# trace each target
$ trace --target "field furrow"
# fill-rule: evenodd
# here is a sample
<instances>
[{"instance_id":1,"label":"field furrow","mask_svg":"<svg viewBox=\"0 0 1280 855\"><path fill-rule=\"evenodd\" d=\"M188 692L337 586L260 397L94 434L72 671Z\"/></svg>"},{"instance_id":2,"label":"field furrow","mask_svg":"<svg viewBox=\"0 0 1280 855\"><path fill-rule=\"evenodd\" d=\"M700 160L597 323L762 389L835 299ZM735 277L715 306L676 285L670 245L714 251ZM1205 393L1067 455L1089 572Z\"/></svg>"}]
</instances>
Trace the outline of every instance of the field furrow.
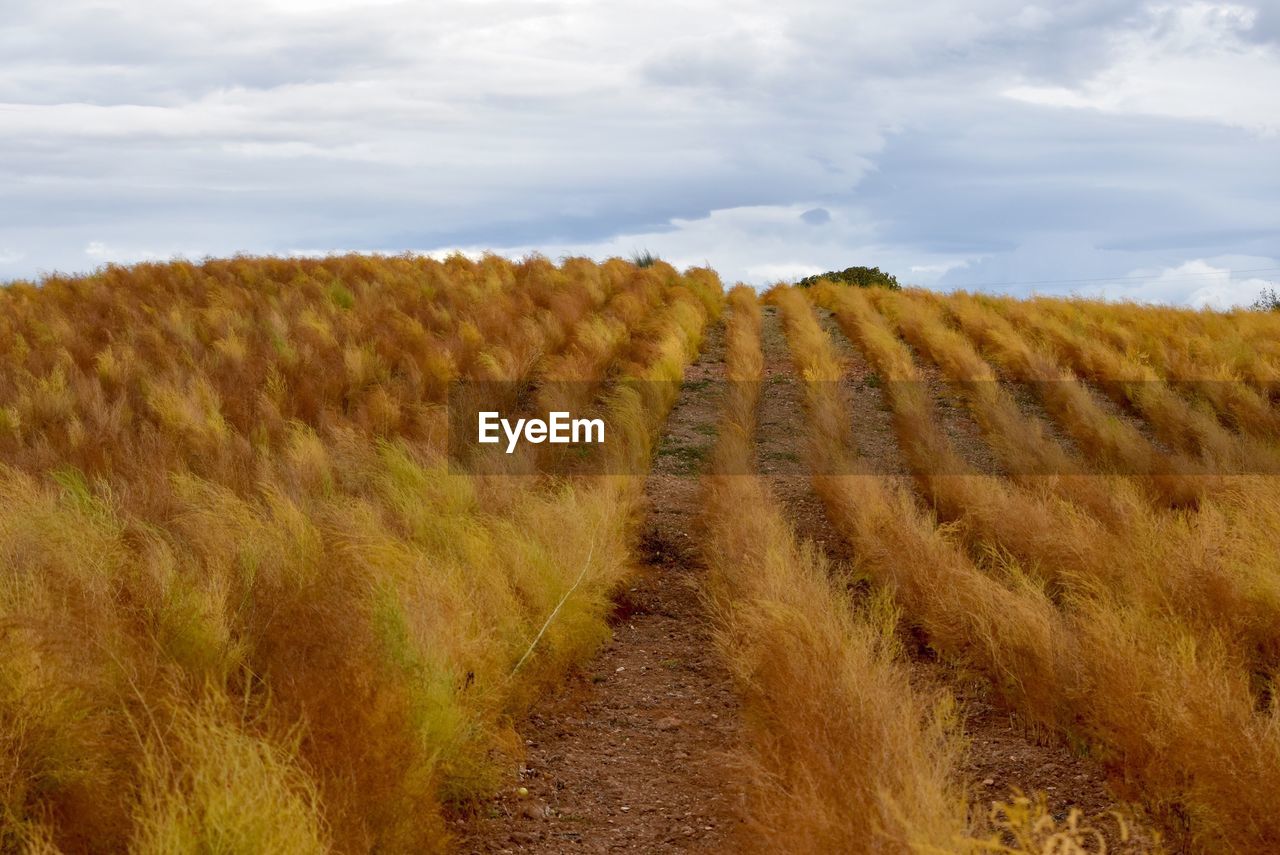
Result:
<instances>
[{"instance_id":1,"label":"field furrow","mask_svg":"<svg viewBox=\"0 0 1280 855\"><path fill-rule=\"evenodd\" d=\"M991 804L1016 792L1047 794L1047 809L1061 819L1073 808L1095 815L1114 807L1114 798L1105 791L1105 775L1095 764L1074 755L1062 743L1046 736L1034 725L1013 715L971 671L940 659L927 637L915 632L909 621L899 635L905 662L909 664L914 684L927 692L943 692L959 701L958 720L966 737L964 749L952 774L972 799L977 829ZM883 381L850 383L849 378L877 376L859 349L841 333L836 318L817 311L819 322L846 381L837 382L850 414L851 442L859 451L859 463L882 478L904 457L896 436ZM955 388L936 377L922 383L937 409L960 407ZM920 508L925 496L914 494L911 480L899 477L882 480L884 488L914 499ZM942 429L950 439L961 437L976 445L982 443L973 421L956 430L957 419ZM877 410L882 417L869 422L862 410ZM860 566L856 549L850 554L854 567ZM992 453L988 450L974 453L978 459Z\"/></svg>"},{"instance_id":2,"label":"field furrow","mask_svg":"<svg viewBox=\"0 0 1280 855\"><path fill-rule=\"evenodd\" d=\"M961 330L998 366L1008 372L1011 378L1030 387L1057 424L1075 440L1082 452L1094 460L1095 471L1129 474L1147 481L1152 497L1177 506L1195 502L1208 484L1200 465L1186 457L1174 456L1150 434L1147 424L1134 421L1063 365L1049 352L1032 344L1009 322L975 298L961 296L946 302L946 308Z\"/></svg>"},{"instance_id":3,"label":"field furrow","mask_svg":"<svg viewBox=\"0 0 1280 855\"><path fill-rule=\"evenodd\" d=\"M831 513L880 584L889 585L901 599L905 611L943 652L980 666L1007 702L1070 739L1082 739L1113 751L1126 780L1138 783L1168 821L1185 822L1183 843L1219 839L1249 849L1276 833L1241 803L1256 791L1230 783L1272 774L1277 744L1268 712L1256 713L1247 667L1218 643L1210 620L1196 630L1153 602L1126 602L1144 565L1124 566L1142 555L1107 555L1124 572L1111 583L1081 586L1069 575L1074 592L1060 609L1035 585L1027 585L1026 571L1037 568L1004 560L975 565L901 497L894 499L868 478L834 477L819 480ZM800 361L814 391L814 429L833 456L851 445L836 428L839 404L827 391L833 385L812 382L837 370L823 336L802 297L783 295L794 319L793 345L809 355ZM920 418L905 435L909 445L946 452ZM999 547L1018 532L1022 517L1016 515L992 528ZM886 328L868 322L865 338L887 350L892 341ZM991 483L981 482L970 509L980 514ZM1238 748L1213 755L1209 746L1231 744ZM1158 747L1177 744L1172 756ZM1108 686L1103 694L1089 686Z\"/></svg>"},{"instance_id":4,"label":"field furrow","mask_svg":"<svg viewBox=\"0 0 1280 855\"><path fill-rule=\"evenodd\" d=\"M709 457L714 435L717 392L723 385L723 328L711 327L698 357L684 372L680 393L663 426L652 469L645 480L637 566L616 598L610 617L612 639L548 698L534 706L519 729L527 748L518 781L527 795L508 787L477 816L463 823L462 847L468 851L726 851L742 820L739 775L730 758L737 752L741 722L728 674L713 648L710 625L697 589L704 567L693 522L697 517L697 478Z\"/></svg>"},{"instance_id":5,"label":"field furrow","mask_svg":"<svg viewBox=\"0 0 1280 855\"><path fill-rule=\"evenodd\" d=\"M1157 436L1172 448L1198 459L1214 471L1222 473L1280 473L1280 452L1270 443L1259 439L1234 435L1222 425L1211 411L1195 406L1169 382L1179 378L1164 378L1143 361L1122 352L1066 321L1011 304L1000 307L1009 319L1035 334L1074 371L1090 379L1119 404L1130 408L1148 422Z\"/></svg>"},{"instance_id":6,"label":"field furrow","mask_svg":"<svg viewBox=\"0 0 1280 855\"><path fill-rule=\"evenodd\" d=\"M796 378L786 376L786 355L772 311L763 317L752 291L733 291L727 362L729 379L712 470L705 487L706 552L720 649L731 667L744 707L748 748L738 767L748 784L749 824L735 848L759 852L912 851L965 849L966 816L950 772L959 746L949 729L950 707L943 700L914 690L892 634L894 619L884 603L858 603L848 594L845 564L835 564L811 541L799 541L789 520L807 512L790 482L750 471L759 444L777 450L781 412L799 403L790 393ZM793 497L785 500L770 487L786 484Z\"/></svg>"}]
</instances>

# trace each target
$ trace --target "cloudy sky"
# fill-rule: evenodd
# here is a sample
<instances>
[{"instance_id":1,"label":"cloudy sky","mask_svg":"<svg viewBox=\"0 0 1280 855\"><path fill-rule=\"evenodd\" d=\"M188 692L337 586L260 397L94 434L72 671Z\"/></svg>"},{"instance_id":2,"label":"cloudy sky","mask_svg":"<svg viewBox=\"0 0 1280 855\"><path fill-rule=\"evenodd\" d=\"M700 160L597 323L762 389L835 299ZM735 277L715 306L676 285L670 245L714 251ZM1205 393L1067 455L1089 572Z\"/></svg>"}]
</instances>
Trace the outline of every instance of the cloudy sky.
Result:
<instances>
[{"instance_id":1,"label":"cloudy sky","mask_svg":"<svg viewBox=\"0 0 1280 855\"><path fill-rule=\"evenodd\" d=\"M1280 0L1145 3L1122 0L836 0L813 2L662 0L383 0L5 0L0 23L0 280L157 257L330 251L479 250L608 256L648 249L679 265L711 263L726 279L762 283L852 264L878 265L917 285L1021 293L1082 293L1202 305L1247 302L1280 276Z\"/></svg>"}]
</instances>

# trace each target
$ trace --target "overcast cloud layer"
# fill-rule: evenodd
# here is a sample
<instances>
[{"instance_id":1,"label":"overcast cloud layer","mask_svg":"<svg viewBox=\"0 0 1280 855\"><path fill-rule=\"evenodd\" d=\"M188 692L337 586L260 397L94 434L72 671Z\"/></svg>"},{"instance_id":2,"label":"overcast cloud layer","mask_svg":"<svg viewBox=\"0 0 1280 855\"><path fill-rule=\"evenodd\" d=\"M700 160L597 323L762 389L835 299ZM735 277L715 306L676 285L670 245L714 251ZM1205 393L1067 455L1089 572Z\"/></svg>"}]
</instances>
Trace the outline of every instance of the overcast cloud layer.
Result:
<instances>
[{"instance_id":1,"label":"overcast cloud layer","mask_svg":"<svg viewBox=\"0 0 1280 855\"><path fill-rule=\"evenodd\" d=\"M589 0L476 0L440 2L257 0L5 0L0 26L0 280L156 257L350 250L485 250L605 256L649 249L680 265L710 263L727 279L761 283L855 263L878 265L915 284L1008 292L1080 293L1218 306L1251 301L1280 269L1280 3L960 0L901 2L593 2Z\"/></svg>"}]
</instances>

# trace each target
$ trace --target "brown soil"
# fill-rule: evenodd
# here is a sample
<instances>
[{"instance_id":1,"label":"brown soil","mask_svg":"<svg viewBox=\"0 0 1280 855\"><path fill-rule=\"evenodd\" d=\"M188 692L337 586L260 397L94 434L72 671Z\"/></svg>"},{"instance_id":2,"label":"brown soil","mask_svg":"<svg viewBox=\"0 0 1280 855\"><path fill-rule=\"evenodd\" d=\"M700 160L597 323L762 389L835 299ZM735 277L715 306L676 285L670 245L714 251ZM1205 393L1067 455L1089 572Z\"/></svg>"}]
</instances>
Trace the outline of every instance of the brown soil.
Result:
<instances>
[{"instance_id":1,"label":"brown soil","mask_svg":"<svg viewBox=\"0 0 1280 855\"><path fill-rule=\"evenodd\" d=\"M1078 446L1073 438L1057 424L1045 408L1033 383L1019 382L1011 379L1002 368L988 360L988 365L1003 388L1007 392L1018 407L1023 417L1037 425L1046 437L1061 447L1069 457L1084 462ZM954 324L948 324L953 331L963 335L963 330ZM971 344L980 352L980 347L971 340Z\"/></svg>"},{"instance_id":2,"label":"brown soil","mask_svg":"<svg viewBox=\"0 0 1280 855\"><path fill-rule=\"evenodd\" d=\"M1090 380L1079 378L1079 382L1090 392L1101 410L1133 427L1161 454L1173 454L1172 448L1159 437L1153 425L1118 390L1114 384L1098 384Z\"/></svg>"},{"instance_id":3,"label":"brown soil","mask_svg":"<svg viewBox=\"0 0 1280 855\"><path fill-rule=\"evenodd\" d=\"M975 472L997 475L1006 475L1007 471L995 452L985 440L981 428L971 412L967 394L962 387L948 380L937 366L923 359L917 350L903 342L915 360L918 372L925 382L933 399L936 420L958 454Z\"/></svg>"},{"instance_id":4,"label":"brown soil","mask_svg":"<svg viewBox=\"0 0 1280 855\"><path fill-rule=\"evenodd\" d=\"M612 641L561 689L535 708L521 730L526 742L526 758L518 779L458 829L463 852L601 852L728 851L741 821L742 797L731 759L740 740L739 712L729 675L716 656L696 582L703 568L692 525L697 516L698 476L713 444L723 370L723 330L711 329L701 356L687 371L680 399L671 413L645 489L649 506L641 543L643 567L616 599Z\"/></svg>"},{"instance_id":5,"label":"brown soil","mask_svg":"<svg viewBox=\"0 0 1280 855\"><path fill-rule=\"evenodd\" d=\"M1006 377L997 367L992 366L998 379L1018 407L1024 418L1037 424L1045 436L1062 448L1071 459L1081 461L1086 470L1092 468L1091 463L1084 456L1074 438L1053 419L1030 384L1014 382Z\"/></svg>"},{"instance_id":6,"label":"brown soil","mask_svg":"<svg viewBox=\"0 0 1280 855\"><path fill-rule=\"evenodd\" d=\"M909 471L900 447L894 436L891 409L883 391L882 381L863 356L842 332L833 314L826 309L818 309L819 322L830 338L843 367L845 392L850 402L850 420L858 454L872 463L875 473L898 476L907 476Z\"/></svg>"},{"instance_id":7,"label":"brown soil","mask_svg":"<svg viewBox=\"0 0 1280 855\"><path fill-rule=\"evenodd\" d=\"M975 812L985 813L995 800L1009 800L1015 792L1044 793L1051 813L1061 821L1074 807L1087 817L1100 818L1097 824L1108 835L1109 851L1129 851L1115 839L1115 824L1105 814L1120 807L1106 788L1106 774L1097 764L1075 754L1051 734L1036 731L1016 715L993 704L985 680L937 658L914 637L904 637L904 647L911 652L913 681L926 693L945 687L959 700L969 748L960 769ZM847 370L857 445L878 472L899 473L905 471L883 391L878 384L865 382L872 373L862 353L842 334L827 312L819 315ZM779 450L797 446L805 428L797 383L770 379L784 376L793 369L780 322L772 309L766 309L763 339L766 381L762 388L761 417L757 440L762 449ZM971 465L995 468L994 456L966 408L958 390L943 381L936 370L926 373L943 429ZM826 539L812 538L834 560L848 559L852 550L841 538L834 541L820 502L803 479L773 477L769 482L799 532L827 532Z\"/></svg>"},{"instance_id":8,"label":"brown soil","mask_svg":"<svg viewBox=\"0 0 1280 855\"><path fill-rule=\"evenodd\" d=\"M755 469L784 510L800 538L811 541L833 559L848 560L851 556L847 544L835 531L827 518L824 506L812 488L804 441L803 392L787 347L776 307L764 306L763 313L762 347L765 359L755 438Z\"/></svg>"}]
</instances>

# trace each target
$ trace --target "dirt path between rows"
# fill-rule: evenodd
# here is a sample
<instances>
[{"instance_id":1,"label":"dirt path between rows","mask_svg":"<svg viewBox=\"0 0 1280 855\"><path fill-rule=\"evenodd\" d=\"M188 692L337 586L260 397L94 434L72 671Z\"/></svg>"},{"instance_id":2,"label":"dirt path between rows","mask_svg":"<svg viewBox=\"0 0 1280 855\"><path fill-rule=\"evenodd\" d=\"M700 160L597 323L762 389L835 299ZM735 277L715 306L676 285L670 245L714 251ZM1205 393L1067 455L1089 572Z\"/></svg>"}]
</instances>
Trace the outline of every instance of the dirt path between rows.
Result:
<instances>
[{"instance_id":1,"label":"dirt path between rows","mask_svg":"<svg viewBox=\"0 0 1280 855\"><path fill-rule=\"evenodd\" d=\"M740 716L729 675L717 658L696 584L703 568L692 523L698 517L698 479L713 446L723 377L723 326L710 330L700 358L687 370L681 395L669 418L646 487L648 511L642 535L640 572L617 598L611 643L558 691L535 708L520 731L526 740L526 758L519 778L460 830L459 852L622 852L729 851L741 821L742 797L731 762L740 738Z\"/></svg>"},{"instance_id":2,"label":"dirt path between rows","mask_svg":"<svg viewBox=\"0 0 1280 855\"><path fill-rule=\"evenodd\" d=\"M799 538L811 541L832 560L849 561L852 556L847 544L830 523L823 504L813 489L805 439L804 390L788 348L782 323L776 306L764 306L761 346L764 362L755 436L755 469L781 507Z\"/></svg>"},{"instance_id":3,"label":"dirt path between rows","mask_svg":"<svg viewBox=\"0 0 1280 855\"><path fill-rule=\"evenodd\" d=\"M943 686L960 701L964 730L970 743L959 771L976 810L985 811L994 799L1010 799L1015 789L1027 793L1044 793L1051 813L1061 821L1073 807L1090 817L1102 816L1118 805L1107 789L1105 772L1096 763L1076 755L1052 735L1036 731L1012 712L991 703L986 680L955 663L944 662L904 623L904 646L911 658L912 680L926 693ZM805 422L801 392L776 309L765 309L762 343L766 363L757 437L759 466L797 531L836 561L854 560L853 551L830 527L821 503L806 479L780 470L777 462L803 456ZM910 485L883 389L863 354L841 332L828 312L817 313L844 367L844 382L851 404L850 418L859 452L868 459L872 470ZM969 464L998 472L999 466L957 388L944 381L934 366L919 365L934 399L935 413L946 434ZM1130 852L1110 833L1110 852ZM1104 819L1100 830L1114 832Z\"/></svg>"}]
</instances>

